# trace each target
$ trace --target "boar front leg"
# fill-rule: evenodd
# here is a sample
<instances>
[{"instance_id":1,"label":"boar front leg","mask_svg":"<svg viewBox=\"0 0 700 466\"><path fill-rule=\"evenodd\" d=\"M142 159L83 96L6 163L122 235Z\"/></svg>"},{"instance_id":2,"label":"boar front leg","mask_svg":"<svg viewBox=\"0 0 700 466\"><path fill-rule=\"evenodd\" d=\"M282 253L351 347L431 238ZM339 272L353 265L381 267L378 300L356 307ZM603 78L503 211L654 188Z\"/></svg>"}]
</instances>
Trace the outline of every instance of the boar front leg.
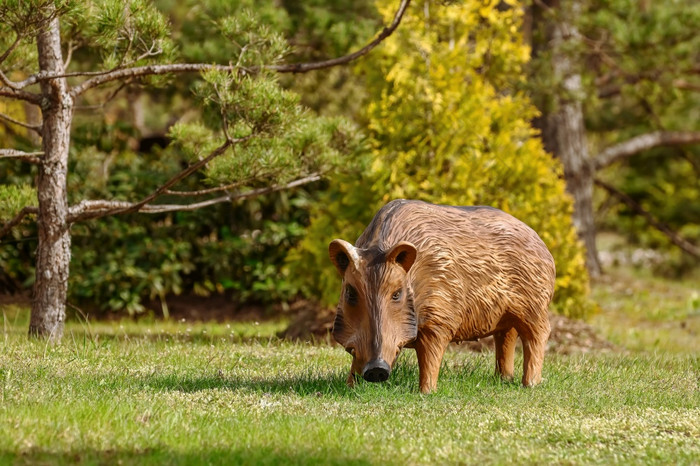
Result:
<instances>
[{"instance_id":1,"label":"boar front leg","mask_svg":"<svg viewBox=\"0 0 700 466\"><path fill-rule=\"evenodd\" d=\"M355 385L355 376L353 371L351 370L347 378L346 383L348 387L353 388Z\"/></svg>"},{"instance_id":2,"label":"boar front leg","mask_svg":"<svg viewBox=\"0 0 700 466\"><path fill-rule=\"evenodd\" d=\"M354 387L356 383L355 374L358 373L358 372L360 368L356 367L356 362L354 356L353 359L349 373L347 378L346 383L348 387L352 388Z\"/></svg>"},{"instance_id":3,"label":"boar front leg","mask_svg":"<svg viewBox=\"0 0 700 466\"><path fill-rule=\"evenodd\" d=\"M450 340L448 337L438 334L432 333L420 333L415 344L419 368L419 373L420 389L422 393L426 394L436 390L440 367L443 356Z\"/></svg>"}]
</instances>

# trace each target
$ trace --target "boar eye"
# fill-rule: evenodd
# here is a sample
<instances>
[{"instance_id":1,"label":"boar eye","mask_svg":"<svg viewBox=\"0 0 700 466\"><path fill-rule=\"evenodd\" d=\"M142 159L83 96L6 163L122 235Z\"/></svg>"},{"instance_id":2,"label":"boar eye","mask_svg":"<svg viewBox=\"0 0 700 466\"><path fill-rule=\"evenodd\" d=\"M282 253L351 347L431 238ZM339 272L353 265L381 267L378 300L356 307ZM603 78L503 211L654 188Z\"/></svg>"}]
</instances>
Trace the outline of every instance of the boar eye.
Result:
<instances>
[{"instance_id":1,"label":"boar eye","mask_svg":"<svg viewBox=\"0 0 700 466\"><path fill-rule=\"evenodd\" d=\"M354 357L355 355L355 348L353 347L347 347L349 348L345 348L345 349L348 353Z\"/></svg>"},{"instance_id":2,"label":"boar eye","mask_svg":"<svg viewBox=\"0 0 700 466\"><path fill-rule=\"evenodd\" d=\"M401 299L402 291L400 288L399 290L395 291L392 296L392 300L395 302L399 301Z\"/></svg>"},{"instance_id":3,"label":"boar eye","mask_svg":"<svg viewBox=\"0 0 700 466\"><path fill-rule=\"evenodd\" d=\"M347 304L351 306L355 306L357 304L358 298L357 291L353 286L349 285L347 285L345 292L345 296Z\"/></svg>"}]
</instances>

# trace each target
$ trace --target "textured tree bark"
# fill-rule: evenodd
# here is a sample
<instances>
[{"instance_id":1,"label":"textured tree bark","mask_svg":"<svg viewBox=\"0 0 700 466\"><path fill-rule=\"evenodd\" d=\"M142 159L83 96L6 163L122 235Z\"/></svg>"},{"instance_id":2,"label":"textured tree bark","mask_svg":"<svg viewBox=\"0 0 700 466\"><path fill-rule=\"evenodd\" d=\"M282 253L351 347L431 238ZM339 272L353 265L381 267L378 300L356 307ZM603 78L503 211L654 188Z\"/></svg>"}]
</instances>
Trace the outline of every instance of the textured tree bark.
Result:
<instances>
[{"instance_id":1,"label":"textured tree bark","mask_svg":"<svg viewBox=\"0 0 700 466\"><path fill-rule=\"evenodd\" d=\"M543 115L534 124L541 129L543 142L546 150L560 159L563 165L567 189L574 199L573 223L586 249L586 264L591 277L597 277L602 273L596 246L593 202L594 166L589 154L581 99L584 93L581 78L574 62L564 50L566 41L576 40L577 34L575 27L567 20L575 6L559 0L535 1L532 13L533 30L540 27L538 32L533 32L533 57L550 52L552 71L557 82L561 82L561 88L550 97L554 100L548 103L537 103Z\"/></svg>"},{"instance_id":2,"label":"textured tree bark","mask_svg":"<svg viewBox=\"0 0 700 466\"><path fill-rule=\"evenodd\" d=\"M71 252L71 240L67 218L68 212L66 184L71 122L73 110L73 100L65 78L55 78L41 82L43 124L42 129L44 155L41 160L37 184L38 204L38 242L35 285L31 313L29 335L58 340L62 337L65 318L65 309ZM58 19L53 19L47 27L39 33L37 42L40 70L59 74L64 73Z\"/></svg>"}]
</instances>

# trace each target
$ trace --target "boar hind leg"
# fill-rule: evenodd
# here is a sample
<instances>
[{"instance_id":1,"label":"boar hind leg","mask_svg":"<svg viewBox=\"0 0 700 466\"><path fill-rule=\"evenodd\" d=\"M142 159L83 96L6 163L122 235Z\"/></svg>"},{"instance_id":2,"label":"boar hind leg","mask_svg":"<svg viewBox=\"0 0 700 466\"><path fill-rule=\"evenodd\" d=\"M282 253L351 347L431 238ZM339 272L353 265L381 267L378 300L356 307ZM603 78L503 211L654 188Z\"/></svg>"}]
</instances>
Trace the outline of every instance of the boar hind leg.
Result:
<instances>
[{"instance_id":1,"label":"boar hind leg","mask_svg":"<svg viewBox=\"0 0 700 466\"><path fill-rule=\"evenodd\" d=\"M515 347L518 334L515 328L511 328L511 329L495 333L494 336L496 359L496 374L501 376L505 380L512 381L514 376L514 361Z\"/></svg>"},{"instance_id":2,"label":"boar hind leg","mask_svg":"<svg viewBox=\"0 0 700 466\"><path fill-rule=\"evenodd\" d=\"M420 389L422 393L426 394L435 390L437 386L437 381L440 367L444 354L449 342L449 338L445 338L432 334L420 334L415 345L419 368Z\"/></svg>"},{"instance_id":3,"label":"boar hind leg","mask_svg":"<svg viewBox=\"0 0 700 466\"><path fill-rule=\"evenodd\" d=\"M542 379L542 369L547 342L550 331L550 326L548 318L545 313L544 318L535 325L531 326L525 334L520 333L523 344L524 368L522 384L527 387L533 386L539 384Z\"/></svg>"}]
</instances>

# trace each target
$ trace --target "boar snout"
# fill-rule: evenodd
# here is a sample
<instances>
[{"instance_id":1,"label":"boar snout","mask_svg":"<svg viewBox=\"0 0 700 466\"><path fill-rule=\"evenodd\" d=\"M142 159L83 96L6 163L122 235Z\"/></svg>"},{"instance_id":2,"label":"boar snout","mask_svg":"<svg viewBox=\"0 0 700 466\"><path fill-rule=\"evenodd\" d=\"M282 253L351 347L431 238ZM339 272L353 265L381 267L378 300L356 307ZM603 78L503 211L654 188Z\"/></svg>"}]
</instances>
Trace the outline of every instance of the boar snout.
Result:
<instances>
[{"instance_id":1,"label":"boar snout","mask_svg":"<svg viewBox=\"0 0 700 466\"><path fill-rule=\"evenodd\" d=\"M378 358L367 363L363 369L362 375L365 380L369 382L383 382L387 380L391 372L391 368L388 363L381 358Z\"/></svg>"}]
</instances>

